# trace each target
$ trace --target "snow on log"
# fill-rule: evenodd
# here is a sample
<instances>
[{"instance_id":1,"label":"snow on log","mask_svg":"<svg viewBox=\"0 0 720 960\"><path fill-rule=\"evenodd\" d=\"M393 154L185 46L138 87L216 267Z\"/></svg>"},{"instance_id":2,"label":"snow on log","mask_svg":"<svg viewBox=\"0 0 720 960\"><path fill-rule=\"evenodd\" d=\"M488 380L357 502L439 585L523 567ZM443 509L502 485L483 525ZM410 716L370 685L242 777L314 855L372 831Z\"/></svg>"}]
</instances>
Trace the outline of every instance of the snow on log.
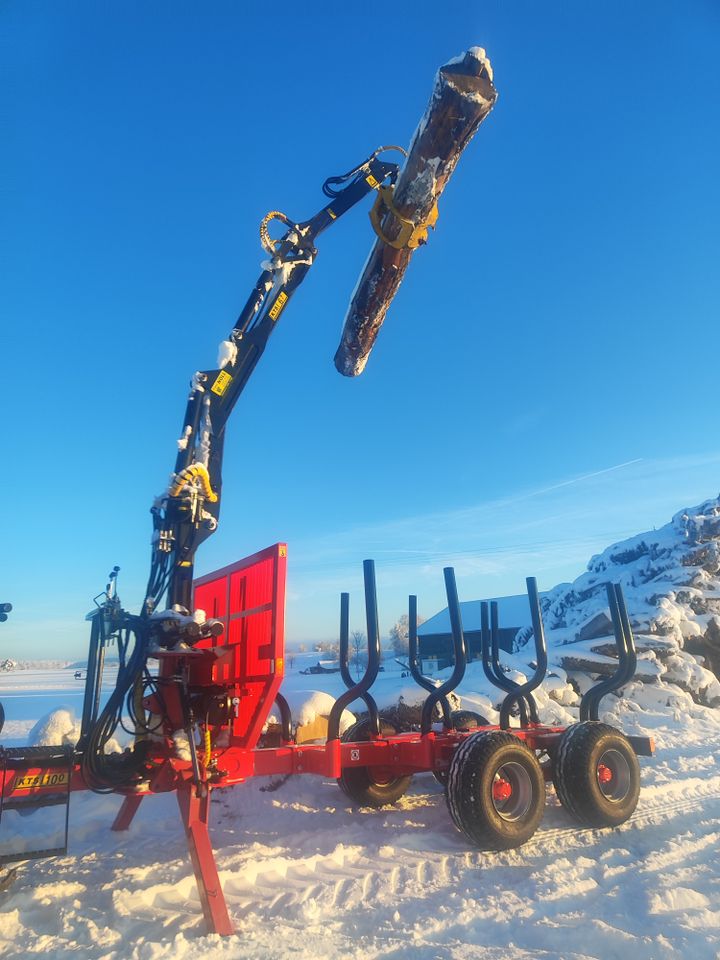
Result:
<instances>
[{"instance_id":1,"label":"snow on log","mask_svg":"<svg viewBox=\"0 0 720 960\"><path fill-rule=\"evenodd\" d=\"M403 218L419 225L427 222L464 149L493 106L497 95L492 78L492 68L483 48L473 47L439 69L427 109L413 137L405 164L398 178L392 199L396 211ZM378 236L357 286L345 319L341 341L335 356L335 366L344 376L356 376L362 372L391 302L399 287L413 252L408 246L398 249ZM402 224L391 210L386 210L381 222L381 231L390 241L397 241L402 231Z\"/></svg>"},{"instance_id":2,"label":"snow on log","mask_svg":"<svg viewBox=\"0 0 720 960\"><path fill-rule=\"evenodd\" d=\"M617 671L617 660L613 658L591 653L584 654L580 653L560 653L559 658L563 668L568 671L573 672L579 671L599 678L610 677ZM664 669L654 660L638 660L637 667L633 679L648 683L653 682L663 675Z\"/></svg>"}]
</instances>

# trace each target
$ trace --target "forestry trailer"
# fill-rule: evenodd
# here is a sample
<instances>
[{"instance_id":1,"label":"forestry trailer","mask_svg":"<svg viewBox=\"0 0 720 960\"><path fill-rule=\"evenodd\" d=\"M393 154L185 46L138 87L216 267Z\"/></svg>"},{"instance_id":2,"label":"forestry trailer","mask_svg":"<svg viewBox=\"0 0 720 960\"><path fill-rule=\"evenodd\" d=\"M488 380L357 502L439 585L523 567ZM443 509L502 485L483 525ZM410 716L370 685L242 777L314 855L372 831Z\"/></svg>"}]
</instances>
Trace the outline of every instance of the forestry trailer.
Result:
<instances>
[{"instance_id":1,"label":"forestry trailer","mask_svg":"<svg viewBox=\"0 0 720 960\"><path fill-rule=\"evenodd\" d=\"M281 543L206 577L193 578L197 547L217 529L221 497L221 470L226 422L288 304L314 262L318 236L368 194L376 194L371 219L377 238L351 303L334 363L342 374L360 374L414 250L424 242L437 217L437 202L465 146L492 108L496 95L490 66L482 48L473 48L439 70L430 102L401 168L385 156L396 148L380 148L346 174L324 181L325 206L311 218L299 223L274 210L263 219L259 233L268 258L239 318L220 347L217 367L193 374L172 479L153 507L152 562L144 603L137 615L124 610L117 595L116 567L93 615L80 740L75 746L0 748L0 822L44 806L65 809L64 843L39 849L0 847L0 863L66 852L69 797L76 790L116 793L124 797L112 829L125 830L144 797L170 791L176 792L208 930L222 934L233 933L208 834L211 793L256 776L312 773L335 778L354 803L376 807L399 800L415 772L430 771L444 784L451 818L472 844L491 849L515 848L534 834L543 814L546 781L553 781L562 804L583 825L612 826L624 822L634 811L639 791L638 755L650 755L653 744L646 738L631 738L598 720L600 697L628 682L636 669L632 632L619 587L607 585L619 659L616 674L584 694L578 723L566 729L541 724L532 692L545 676L547 657L536 581L527 580L535 647L535 672L522 686L509 679L499 660L497 606L482 605L482 663L489 681L505 693L497 726L470 712L452 712L448 696L464 677L466 652L453 570L444 570L454 650L453 674L439 686L421 674L418 655L416 598L409 598L410 671L427 693L418 728L400 733L381 717L370 691L381 663L374 565L364 562L368 652L366 673L355 683L348 668L348 594L340 598L340 666L347 689L331 708L326 743L296 744L289 707L282 695L286 546ZM103 704L101 690L105 652L111 644L118 649L117 685ZM281 717L280 745L257 746L273 706ZM368 716L339 735L343 709L359 699ZM131 723L132 743L120 752L107 749L119 727ZM284 224L283 237L272 240L269 227L274 220Z\"/></svg>"}]
</instances>

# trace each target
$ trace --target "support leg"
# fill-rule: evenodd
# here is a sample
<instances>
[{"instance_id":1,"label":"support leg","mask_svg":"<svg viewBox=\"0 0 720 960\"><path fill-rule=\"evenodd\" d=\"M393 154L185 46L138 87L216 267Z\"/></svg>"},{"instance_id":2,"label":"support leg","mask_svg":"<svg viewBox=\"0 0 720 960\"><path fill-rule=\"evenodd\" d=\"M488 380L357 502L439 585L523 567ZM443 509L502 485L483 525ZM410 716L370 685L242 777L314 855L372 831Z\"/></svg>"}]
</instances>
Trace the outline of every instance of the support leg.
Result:
<instances>
[{"instance_id":1,"label":"support leg","mask_svg":"<svg viewBox=\"0 0 720 960\"><path fill-rule=\"evenodd\" d=\"M126 795L111 828L114 831L123 831L128 829L140 804L142 799L142 795Z\"/></svg>"},{"instance_id":2,"label":"support leg","mask_svg":"<svg viewBox=\"0 0 720 960\"><path fill-rule=\"evenodd\" d=\"M224 936L232 935L234 931L227 909L217 870L208 832L210 792L201 798L197 798L193 784L186 784L177 789L177 797L188 842L189 850L208 932L217 933Z\"/></svg>"}]
</instances>

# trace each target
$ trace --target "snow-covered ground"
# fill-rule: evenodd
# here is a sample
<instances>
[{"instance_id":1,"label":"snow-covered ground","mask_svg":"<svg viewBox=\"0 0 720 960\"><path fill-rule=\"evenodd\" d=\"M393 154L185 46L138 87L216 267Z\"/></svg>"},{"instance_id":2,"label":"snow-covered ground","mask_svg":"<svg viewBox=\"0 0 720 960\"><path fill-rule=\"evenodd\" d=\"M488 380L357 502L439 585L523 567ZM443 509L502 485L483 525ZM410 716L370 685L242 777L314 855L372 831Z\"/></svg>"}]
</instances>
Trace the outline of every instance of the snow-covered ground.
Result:
<instances>
[{"instance_id":1,"label":"snow-covered ground","mask_svg":"<svg viewBox=\"0 0 720 960\"><path fill-rule=\"evenodd\" d=\"M146 799L127 834L112 834L110 827L120 798L79 793L72 797L70 850L67 857L21 864L13 876L7 867L0 875L0 953L7 958L35 955L123 960L159 960L163 958L420 958L626 958L716 958L720 953L720 870L717 855L720 838L720 711L693 703L689 695L668 685L636 683L620 699L611 697L605 718L632 733L652 733L658 746L655 758L642 761L643 791L632 820L617 830L579 830L550 791L545 818L534 839L516 851L490 854L471 849L452 825L441 788L430 775L417 776L409 793L395 807L380 811L353 810L335 783L316 777L293 777L271 792L263 780L214 793L213 840L224 890L238 933L229 939L206 935L174 795ZM292 699L303 700L302 689L334 690L338 677L302 677L296 673L287 679ZM489 709L478 670L471 667L465 687L466 702ZM390 669L379 681L386 694L413 693L406 681ZM544 715L573 714L575 709L541 694Z\"/></svg>"},{"instance_id":2,"label":"snow-covered ground","mask_svg":"<svg viewBox=\"0 0 720 960\"><path fill-rule=\"evenodd\" d=\"M227 939L206 935L174 795L147 798L126 834L110 832L119 797L73 794L69 854L57 859L25 863L0 871L0 949L3 957L81 957L96 960L160 960L164 958L239 958L471 960L526 960L544 957L651 960L720 958L720 684L701 662L715 655L720 635L720 500L678 514L666 527L607 548L574 583L558 586L543 599L549 646L550 673L536 695L542 721L565 725L576 719L579 697L595 675L612 666L610 643L602 628L605 581L622 582L641 651L637 679L604 700L600 718L630 733L654 736L657 754L641 761L642 789L638 808L629 822L614 830L580 830L561 807L550 786L544 822L529 843L511 852L487 853L472 849L452 824L440 785L428 774L416 776L408 793L394 807L379 811L353 809L336 784L317 777L293 777L283 782L254 781L215 793L211 833L224 891L238 934ZM78 683L68 670L0 673L0 697L9 709L4 745L30 738L74 736L71 711L34 728L41 712L77 701ZM299 671L319 658L296 655L283 687L297 720L309 722L343 689L339 675L303 676ZM389 660L372 691L381 707L421 701L424 694ZM473 662L459 690L464 705L495 721L500 697ZM519 635L516 654L502 657L512 676L530 675L534 647ZM15 821L18 834L38 836L32 817L49 826L49 815L43 810Z\"/></svg>"}]
</instances>

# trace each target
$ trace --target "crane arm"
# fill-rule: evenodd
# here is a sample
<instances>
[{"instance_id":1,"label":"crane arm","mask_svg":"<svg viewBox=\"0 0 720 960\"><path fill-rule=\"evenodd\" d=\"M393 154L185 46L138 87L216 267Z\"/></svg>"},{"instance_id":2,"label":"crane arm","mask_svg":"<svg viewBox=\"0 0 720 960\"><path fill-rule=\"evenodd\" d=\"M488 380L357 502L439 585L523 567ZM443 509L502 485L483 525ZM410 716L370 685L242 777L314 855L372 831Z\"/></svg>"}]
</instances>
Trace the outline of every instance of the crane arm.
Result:
<instances>
[{"instance_id":1,"label":"crane arm","mask_svg":"<svg viewBox=\"0 0 720 960\"><path fill-rule=\"evenodd\" d=\"M151 570L143 613L147 616L157 610L166 592L168 607L181 607L191 612L194 555L199 545L217 529L221 502L224 429L233 409L263 353L269 339L286 307L316 259L316 238L358 202L386 182L395 183L399 166L379 159L378 154L387 148L381 148L344 176L329 178L322 187L330 201L309 220L296 223L277 211L270 212L261 223L261 240L268 254L261 274L227 339L221 343L216 368L196 372L191 383L173 475L165 493L157 499L152 509L154 523ZM267 226L275 219L287 226L283 237L272 241Z\"/></svg>"}]
</instances>

